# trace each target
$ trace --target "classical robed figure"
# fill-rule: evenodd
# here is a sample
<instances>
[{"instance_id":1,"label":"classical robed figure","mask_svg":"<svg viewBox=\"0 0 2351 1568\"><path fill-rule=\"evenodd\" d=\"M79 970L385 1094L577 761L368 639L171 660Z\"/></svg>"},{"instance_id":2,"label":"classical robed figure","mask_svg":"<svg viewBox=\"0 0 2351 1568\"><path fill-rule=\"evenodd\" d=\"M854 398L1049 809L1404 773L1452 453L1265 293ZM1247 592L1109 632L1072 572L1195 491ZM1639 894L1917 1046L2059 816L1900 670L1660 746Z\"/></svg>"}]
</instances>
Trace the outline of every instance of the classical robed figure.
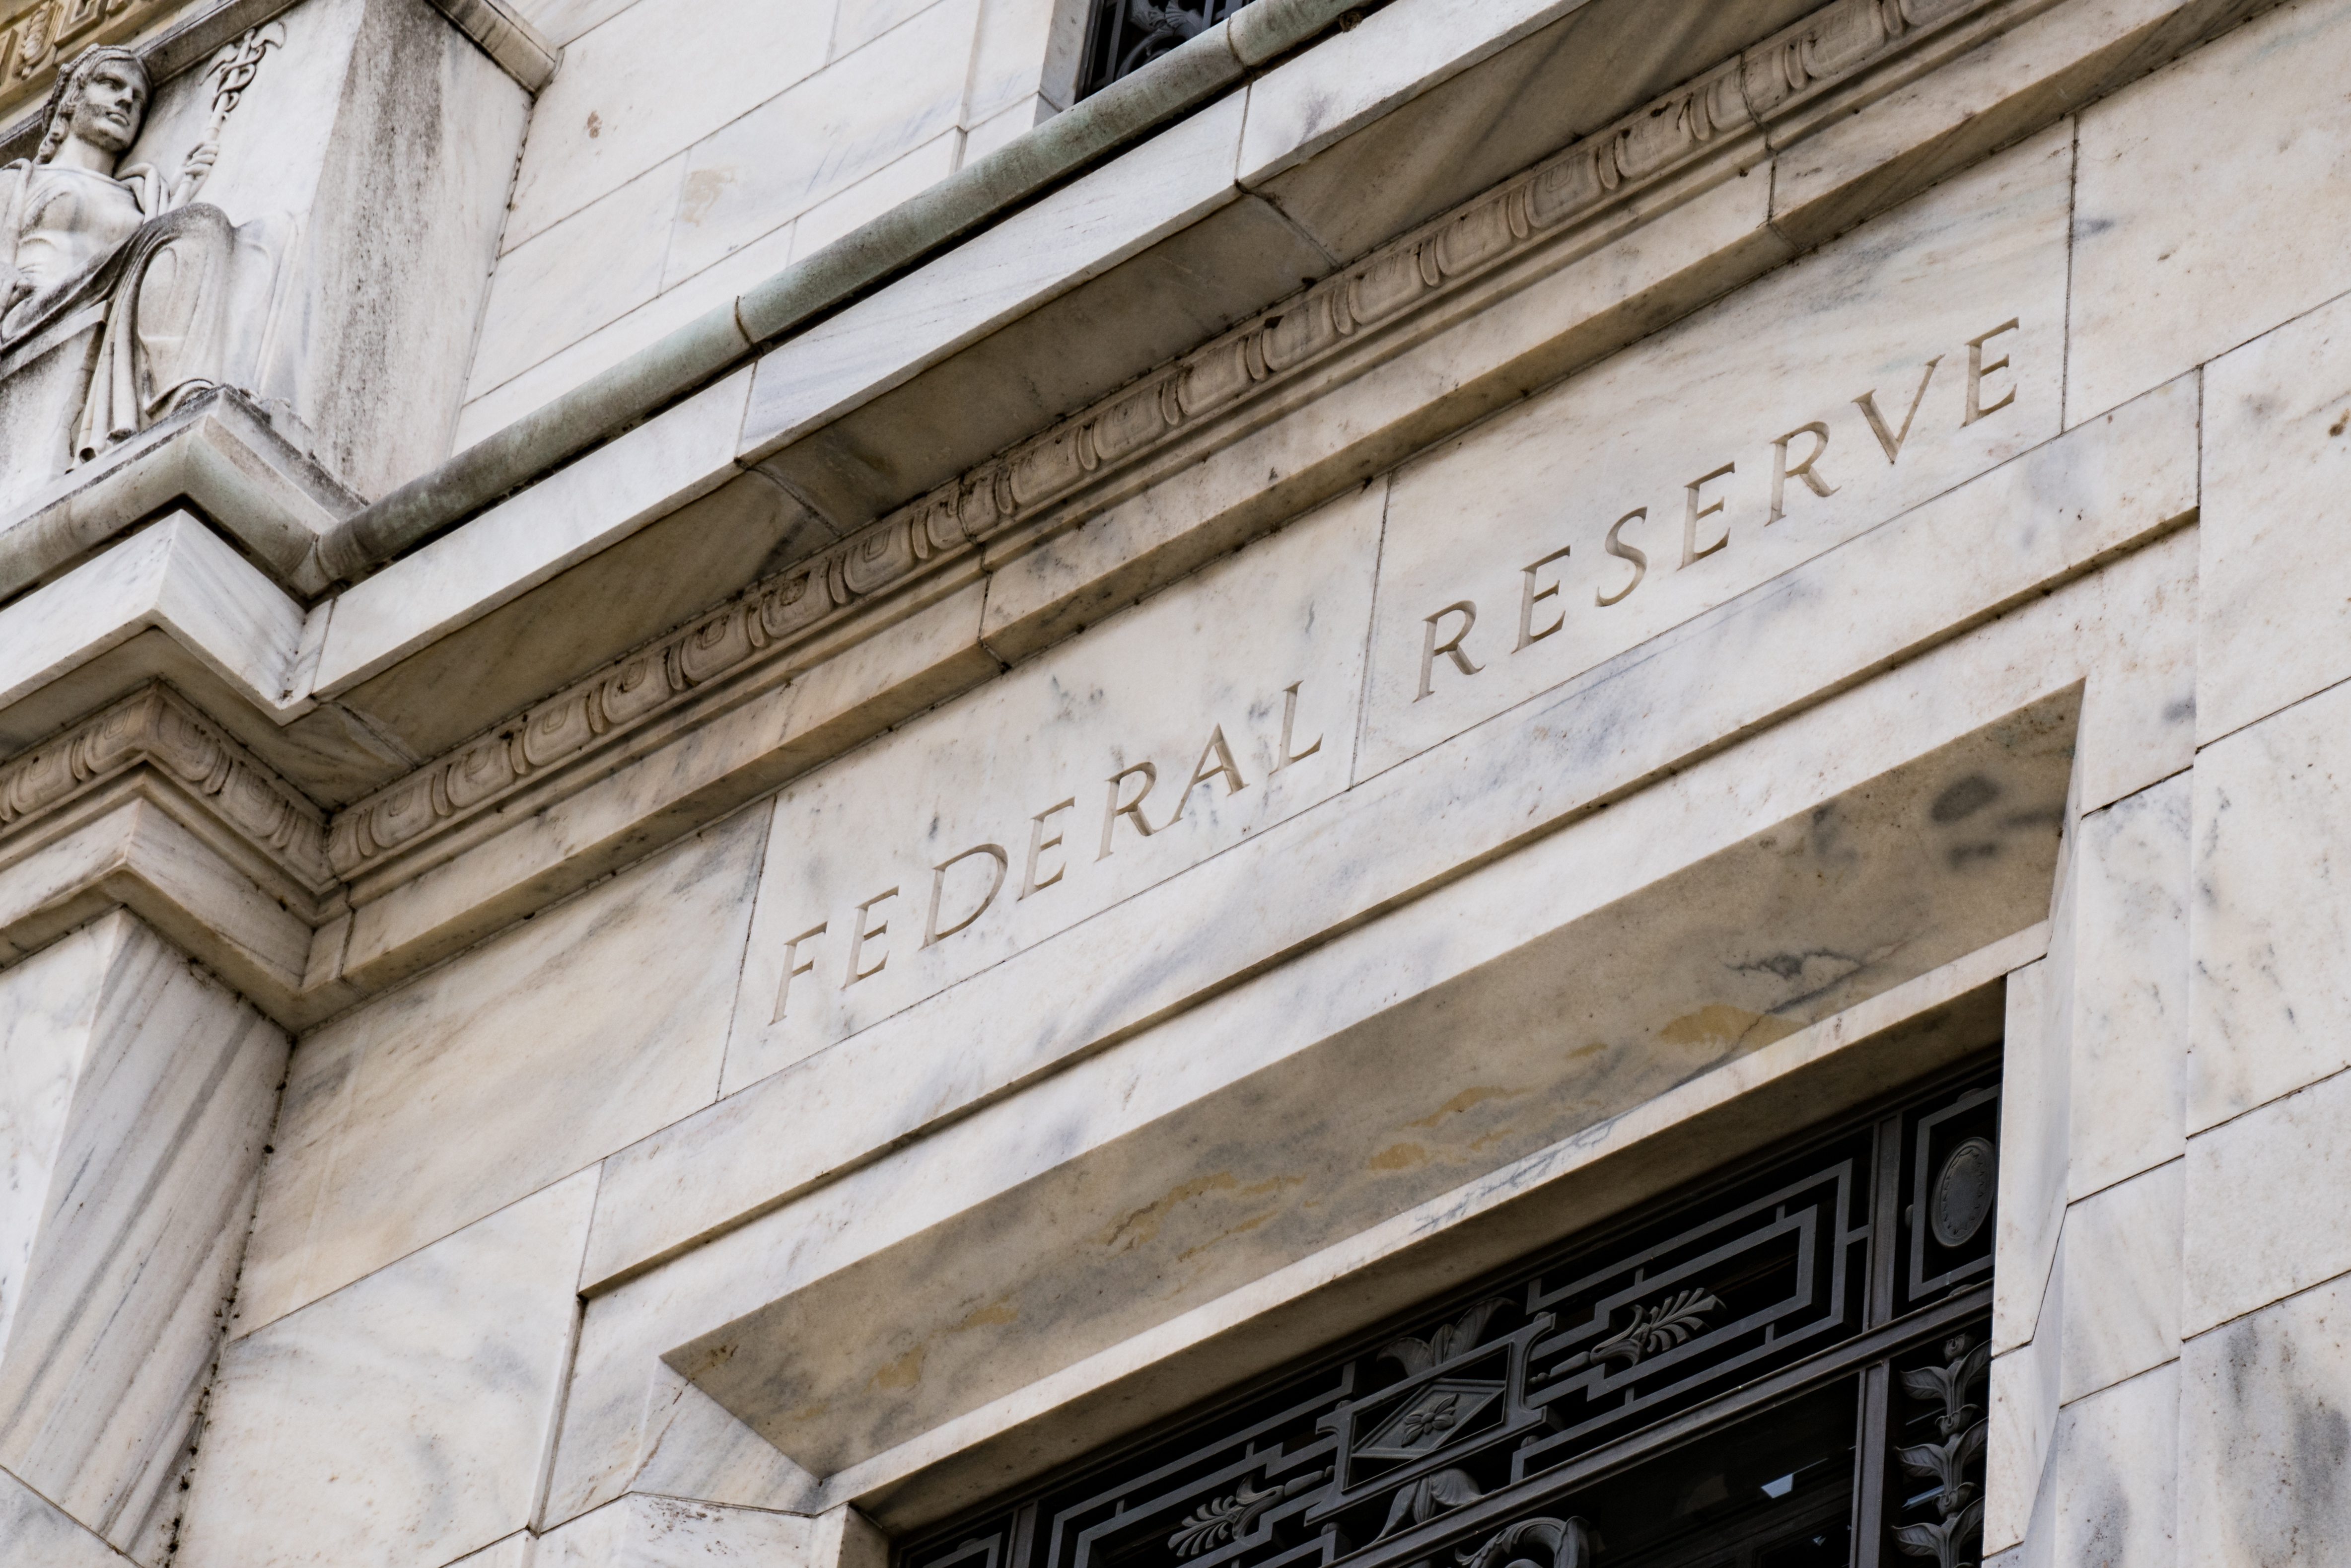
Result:
<instances>
[{"instance_id":1,"label":"classical robed figure","mask_svg":"<svg viewBox=\"0 0 2351 1568\"><path fill-rule=\"evenodd\" d=\"M152 88L143 65L131 50L101 47L84 53L59 77L48 103L44 133L33 159L0 168L0 356L75 316L103 310L90 382L72 437L71 462L87 461L105 446L152 423L198 392L218 384L225 345L228 276L235 246L235 230L220 208L191 202L217 154L210 141L194 149L171 183L152 165L117 166L141 130Z\"/></svg>"}]
</instances>

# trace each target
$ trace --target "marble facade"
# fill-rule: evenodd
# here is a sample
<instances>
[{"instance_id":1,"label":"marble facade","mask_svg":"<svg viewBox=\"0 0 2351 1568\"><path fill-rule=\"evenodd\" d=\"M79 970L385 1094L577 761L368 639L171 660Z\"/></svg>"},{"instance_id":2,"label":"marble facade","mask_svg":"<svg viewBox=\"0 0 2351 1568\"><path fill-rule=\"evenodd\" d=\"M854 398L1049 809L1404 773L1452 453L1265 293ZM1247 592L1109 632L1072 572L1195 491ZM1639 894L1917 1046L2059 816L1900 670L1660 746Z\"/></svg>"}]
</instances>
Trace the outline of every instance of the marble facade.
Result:
<instances>
[{"instance_id":1,"label":"marble facade","mask_svg":"<svg viewBox=\"0 0 2351 1568\"><path fill-rule=\"evenodd\" d=\"M89 47L120 49L149 84L107 182L214 149L193 201L268 264L209 300L233 351L133 429L67 451L107 363L176 297L99 245L83 309L0 354L0 1566L889 1568L896 1542L1707 1172L1999 1045L2002 1087L1982 1563L2335 1565L2351 1541L2351 1235L2330 1176L2351 1126L2351 567L2334 540L2351 427L2351 0L1259 0L1100 95L1079 98L1086 0L47 0L0 8L0 161L32 192ZM73 216L44 195L0 239L0 314Z\"/></svg>"}]
</instances>

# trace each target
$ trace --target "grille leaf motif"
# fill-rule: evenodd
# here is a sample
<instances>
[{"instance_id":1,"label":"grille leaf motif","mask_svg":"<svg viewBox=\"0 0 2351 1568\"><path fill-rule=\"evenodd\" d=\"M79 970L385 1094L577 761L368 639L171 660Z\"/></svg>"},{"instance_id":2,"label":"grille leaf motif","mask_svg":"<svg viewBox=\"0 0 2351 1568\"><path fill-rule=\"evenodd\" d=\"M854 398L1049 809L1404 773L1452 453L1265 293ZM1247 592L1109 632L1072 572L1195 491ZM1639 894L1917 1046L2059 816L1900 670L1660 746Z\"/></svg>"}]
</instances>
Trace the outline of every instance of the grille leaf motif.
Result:
<instances>
[{"instance_id":1,"label":"grille leaf motif","mask_svg":"<svg viewBox=\"0 0 2351 1568\"><path fill-rule=\"evenodd\" d=\"M1191 1557L1217 1547L1246 1534L1264 1512L1279 1502L1310 1490L1328 1478L1330 1471L1327 1468L1294 1478L1282 1485L1258 1491L1245 1480L1235 1492L1201 1505L1186 1515L1168 1542L1178 1557Z\"/></svg>"},{"instance_id":2,"label":"grille leaf motif","mask_svg":"<svg viewBox=\"0 0 2351 1568\"><path fill-rule=\"evenodd\" d=\"M1499 1298L1489 1298L1473 1305L1453 1322L1438 1326L1426 1340L1412 1336L1401 1336L1378 1351L1378 1357L1396 1363L1408 1375L1416 1375L1429 1370L1473 1346L1488 1322L1505 1303Z\"/></svg>"},{"instance_id":3,"label":"grille leaf motif","mask_svg":"<svg viewBox=\"0 0 2351 1568\"><path fill-rule=\"evenodd\" d=\"M1555 1381L1595 1364L1605 1365L1619 1362L1628 1366L1684 1343L1706 1326L1705 1314L1721 1310L1722 1302L1703 1287L1687 1289L1648 1308L1635 1307L1633 1319L1625 1328L1558 1364L1536 1381Z\"/></svg>"},{"instance_id":4,"label":"grille leaf motif","mask_svg":"<svg viewBox=\"0 0 2351 1568\"><path fill-rule=\"evenodd\" d=\"M1898 1526L1893 1532L1897 1548L1906 1555L1935 1559L1938 1568L1963 1568L1960 1554L1964 1543L1980 1531L1984 1509L1980 1488L1968 1474L1983 1457L1990 1424L1981 1406L1970 1396L1989 1375L1990 1345L1963 1333L1944 1343L1944 1364L1907 1371L1900 1375L1904 1391L1915 1400L1944 1406L1935 1421L1941 1441L1896 1448L1895 1456L1907 1472L1937 1480L1936 1521Z\"/></svg>"}]
</instances>

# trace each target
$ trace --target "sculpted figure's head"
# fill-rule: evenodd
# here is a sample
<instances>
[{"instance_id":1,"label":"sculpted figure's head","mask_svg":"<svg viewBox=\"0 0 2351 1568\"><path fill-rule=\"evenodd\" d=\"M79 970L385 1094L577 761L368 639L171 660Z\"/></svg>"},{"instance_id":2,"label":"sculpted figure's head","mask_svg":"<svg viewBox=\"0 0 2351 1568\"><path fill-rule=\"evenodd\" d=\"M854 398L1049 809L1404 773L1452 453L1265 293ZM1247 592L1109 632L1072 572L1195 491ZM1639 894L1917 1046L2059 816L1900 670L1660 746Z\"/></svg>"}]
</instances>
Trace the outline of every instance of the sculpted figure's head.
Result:
<instances>
[{"instance_id":1,"label":"sculpted figure's head","mask_svg":"<svg viewBox=\"0 0 2351 1568\"><path fill-rule=\"evenodd\" d=\"M81 53L59 77L49 99L45 132L35 157L36 163L51 162L70 142L80 141L102 155L107 167L133 143L141 128L151 89L146 68L134 51L116 47L95 47Z\"/></svg>"}]
</instances>

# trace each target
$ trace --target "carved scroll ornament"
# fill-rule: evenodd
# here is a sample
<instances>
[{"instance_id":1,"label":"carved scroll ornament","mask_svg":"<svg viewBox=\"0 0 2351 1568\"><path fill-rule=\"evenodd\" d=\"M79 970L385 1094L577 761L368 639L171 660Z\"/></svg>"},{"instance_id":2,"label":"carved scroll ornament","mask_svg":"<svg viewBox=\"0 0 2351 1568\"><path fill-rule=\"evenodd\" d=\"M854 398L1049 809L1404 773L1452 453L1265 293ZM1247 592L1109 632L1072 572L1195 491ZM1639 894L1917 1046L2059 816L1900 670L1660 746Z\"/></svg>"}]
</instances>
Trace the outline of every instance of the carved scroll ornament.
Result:
<instances>
[{"instance_id":1,"label":"carved scroll ornament","mask_svg":"<svg viewBox=\"0 0 2351 1568\"><path fill-rule=\"evenodd\" d=\"M156 682L0 766L0 830L54 808L142 764L153 767L213 808L216 814L315 892L324 892L333 881L324 852L324 830L318 809L214 727L169 687Z\"/></svg>"}]
</instances>

